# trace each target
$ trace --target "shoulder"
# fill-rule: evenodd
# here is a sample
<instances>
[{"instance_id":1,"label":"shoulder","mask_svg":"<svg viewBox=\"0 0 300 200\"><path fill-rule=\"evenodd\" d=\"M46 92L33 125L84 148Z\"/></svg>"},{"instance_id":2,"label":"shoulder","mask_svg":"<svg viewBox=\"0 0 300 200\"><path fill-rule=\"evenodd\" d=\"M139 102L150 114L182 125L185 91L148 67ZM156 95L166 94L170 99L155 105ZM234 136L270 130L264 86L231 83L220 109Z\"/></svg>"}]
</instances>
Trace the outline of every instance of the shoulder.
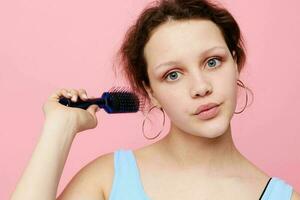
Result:
<instances>
[{"instance_id":1,"label":"shoulder","mask_svg":"<svg viewBox=\"0 0 300 200\"><path fill-rule=\"evenodd\" d=\"M106 199L106 193L107 189L112 183L112 179L114 172L114 153L107 153L102 155L90 162L82 168L77 173L71 180L65 188L58 198L58 200L81 199Z\"/></svg>"},{"instance_id":2,"label":"shoulder","mask_svg":"<svg viewBox=\"0 0 300 200\"><path fill-rule=\"evenodd\" d=\"M90 178L95 185L100 186L103 188L107 186L112 180L113 179L111 179L114 173L114 152L110 152L102 155L98 157L89 163L79 171L79 173L86 174L86 176Z\"/></svg>"},{"instance_id":3,"label":"shoulder","mask_svg":"<svg viewBox=\"0 0 300 200\"><path fill-rule=\"evenodd\" d=\"M291 200L300 200L300 194L298 193L294 190L293 191L292 195Z\"/></svg>"}]
</instances>

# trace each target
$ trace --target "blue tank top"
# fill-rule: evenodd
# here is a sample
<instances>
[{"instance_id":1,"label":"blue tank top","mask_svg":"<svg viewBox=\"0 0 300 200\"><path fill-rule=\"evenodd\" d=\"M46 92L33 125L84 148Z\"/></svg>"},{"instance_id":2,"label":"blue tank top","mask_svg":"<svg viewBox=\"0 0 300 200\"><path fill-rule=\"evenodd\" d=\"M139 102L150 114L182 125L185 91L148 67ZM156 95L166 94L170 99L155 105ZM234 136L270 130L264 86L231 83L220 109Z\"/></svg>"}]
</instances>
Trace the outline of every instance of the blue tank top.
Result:
<instances>
[{"instance_id":1,"label":"blue tank top","mask_svg":"<svg viewBox=\"0 0 300 200\"><path fill-rule=\"evenodd\" d=\"M119 149L114 152L114 177L111 192L108 200L150 200L150 199L145 192L141 181L138 167L132 150L125 150ZM293 188L283 180L277 177L272 177L267 184L264 189L261 195L260 200L290 200L292 194Z\"/></svg>"}]
</instances>

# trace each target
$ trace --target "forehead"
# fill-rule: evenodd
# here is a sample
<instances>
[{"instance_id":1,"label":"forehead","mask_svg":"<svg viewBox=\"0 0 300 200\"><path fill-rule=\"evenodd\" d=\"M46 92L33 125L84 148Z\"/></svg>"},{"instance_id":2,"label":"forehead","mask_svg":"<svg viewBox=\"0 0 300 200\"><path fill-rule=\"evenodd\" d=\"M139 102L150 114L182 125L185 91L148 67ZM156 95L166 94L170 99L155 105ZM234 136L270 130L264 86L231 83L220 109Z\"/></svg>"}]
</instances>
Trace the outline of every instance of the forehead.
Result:
<instances>
[{"instance_id":1,"label":"forehead","mask_svg":"<svg viewBox=\"0 0 300 200\"><path fill-rule=\"evenodd\" d=\"M148 64L155 64L151 62L156 62L172 59L177 58L181 56L188 55L192 56L193 53L198 53L210 48L214 46L226 46L224 39L220 30L216 24L209 20L195 19L196 20L174 21L176 20L169 21L161 25L153 31L151 35L149 40L145 46L144 50L144 54Z\"/></svg>"}]
</instances>

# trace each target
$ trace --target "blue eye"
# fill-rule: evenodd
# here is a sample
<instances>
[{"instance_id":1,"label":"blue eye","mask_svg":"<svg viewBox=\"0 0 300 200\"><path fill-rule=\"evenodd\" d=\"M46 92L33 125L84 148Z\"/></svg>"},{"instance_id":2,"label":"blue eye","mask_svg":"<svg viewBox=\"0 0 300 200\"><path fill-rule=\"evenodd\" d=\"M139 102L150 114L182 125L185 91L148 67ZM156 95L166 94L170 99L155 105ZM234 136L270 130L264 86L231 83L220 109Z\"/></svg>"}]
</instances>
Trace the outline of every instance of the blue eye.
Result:
<instances>
[{"instance_id":1,"label":"blue eye","mask_svg":"<svg viewBox=\"0 0 300 200\"><path fill-rule=\"evenodd\" d=\"M207 63L209 67L215 67L217 65L216 61L217 61L221 62L219 58L211 58L213 59L209 59Z\"/></svg>"},{"instance_id":2,"label":"blue eye","mask_svg":"<svg viewBox=\"0 0 300 200\"><path fill-rule=\"evenodd\" d=\"M165 79L169 78L169 76L171 80L176 80L178 76L178 71L172 71L174 72L170 72L170 73L166 75Z\"/></svg>"},{"instance_id":3,"label":"blue eye","mask_svg":"<svg viewBox=\"0 0 300 200\"><path fill-rule=\"evenodd\" d=\"M220 65L222 61L222 58L218 57L214 57L214 58L209 59L207 63L207 65L211 68L217 68L219 64ZM164 77L163 79L166 80L164 79L168 79L172 81L173 81L177 80L179 75L177 74L181 72L178 71L173 71L169 73L165 76Z\"/></svg>"}]
</instances>

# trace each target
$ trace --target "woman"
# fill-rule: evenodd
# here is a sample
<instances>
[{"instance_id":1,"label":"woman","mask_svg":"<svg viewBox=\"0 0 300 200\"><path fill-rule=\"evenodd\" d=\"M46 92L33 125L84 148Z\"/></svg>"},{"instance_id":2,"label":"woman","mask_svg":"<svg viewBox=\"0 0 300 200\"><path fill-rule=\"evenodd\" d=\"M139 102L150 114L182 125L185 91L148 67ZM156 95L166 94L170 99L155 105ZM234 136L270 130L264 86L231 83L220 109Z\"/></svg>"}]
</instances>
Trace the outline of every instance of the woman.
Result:
<instances>
[{"instance_id":1,"label":"woman","mask_svg":"<svg viewBox=\"0 0 300 200\"><path fill-rule=\"evenodd\" d=\"M60 196L58 200L94 199L101 200L136 200L149 199L153 200L178 199L218 199L227 200L240 199L247 200L260 199L267 200L284 199L300 200L299 195L289 185L279 178L269 176L258 168L240 153L233 143L230 122L234 114L241 113L235 111L238 86L247 89L239 78L245 62L245 52L239 26L227 10L204 0L169 0L157 2L158 4L144 10L134 26L129 29L119 53L126 77L134 91L149 100L149 112L156 108L170 117L171 125L168 134L160 140L148 146L134 150L118 150L113 153L103 155L86 166L74 177ZM93 105L87 110L65 107L56 102L62 95L75 101L79 98L86 100L86 90L62 89L53 93L44 105L44 110L46 119L42 135L29 164L12 197L13 200L22 199L41 199L55 199L59 181L71 144L77 133L97 127L97 106ZM43 158L47 158L47 168L45 169L46 162Z\"/></svg>"}]
</instances>

